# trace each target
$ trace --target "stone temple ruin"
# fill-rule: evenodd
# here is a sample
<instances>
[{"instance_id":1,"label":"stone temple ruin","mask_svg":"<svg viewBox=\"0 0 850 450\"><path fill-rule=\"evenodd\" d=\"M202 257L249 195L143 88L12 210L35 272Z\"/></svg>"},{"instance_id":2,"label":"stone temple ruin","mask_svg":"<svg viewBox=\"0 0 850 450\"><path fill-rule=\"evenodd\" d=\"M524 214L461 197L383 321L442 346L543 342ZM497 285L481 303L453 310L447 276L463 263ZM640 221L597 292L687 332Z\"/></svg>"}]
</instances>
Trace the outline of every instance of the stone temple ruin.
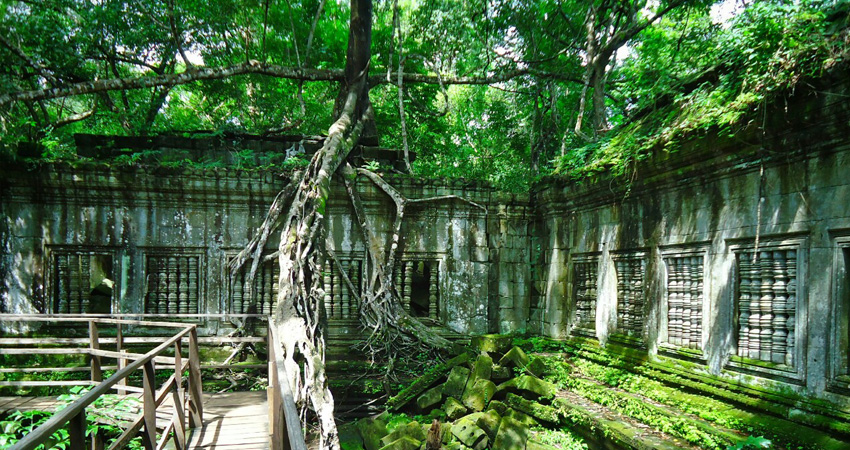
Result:
<instances>
[{"instance_id":1,"label":"stone temple ruin","mask_svg":"<svg viewBox=\"0 0 850 450\"><path fill-rule=\"evenodd\" d=\"M662 361L685 361L701 373L711 373L719 383L769 389L850 406L850 141L845 133L850 117L848 80L833 80L816 95L797 94L768 116L766 132L750 126L731 137L713 134L694 138L675 152L659 151L638 165L637 175L626 182L603 175L580 182L547 179L528 194L506 194L484 185L458 180L425 180L390 175L386 179L410 198L454 194L486 207L486 212L462 202L448 201L411 209L402 231L401 260L395 278L406 306L414 315L432 320L459 334L526 333L634 349ZM0 244L0 304L6 313L126 313L187 314L268 313L274 308L278 269L273 262L262 267L252 289L246 289L243 277L229 278L226 264L248 241L286 180L272 172L231 169L196 170L47 164L32 168L6 166L0 169ZM332 325L356 319L358 298L338 277L344 270L358 285L363 261L363 243L340 185L328 207L329 242L341 262L324 273L326 311ZM373 185L361 184L361 195L376 229L389 232L391 204ZM182 151L205 143L175 140L157 144ZM230 329L215 320L202 323L204 334L224 333ZM251 146L288 146L287 142L257 141Z\"/></svg>"}]
</instances>

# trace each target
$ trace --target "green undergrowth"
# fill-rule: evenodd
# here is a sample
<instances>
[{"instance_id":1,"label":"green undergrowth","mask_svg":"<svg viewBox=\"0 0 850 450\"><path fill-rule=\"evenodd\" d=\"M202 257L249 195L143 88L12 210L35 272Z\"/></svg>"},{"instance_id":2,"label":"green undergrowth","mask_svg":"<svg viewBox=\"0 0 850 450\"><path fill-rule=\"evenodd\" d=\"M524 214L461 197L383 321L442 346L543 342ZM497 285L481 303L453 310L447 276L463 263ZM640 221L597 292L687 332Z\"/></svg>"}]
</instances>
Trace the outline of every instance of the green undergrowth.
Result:
<instances>
[{"instance_id":1,"label":"green undergrowth","mask_svg":"<svg viewBox=\"0 0 850 450\"><path fill-rule=\"evenodd\" d=\"M601 349L587 349L575 344L538 338L514 340L545 360L550 372L547 378L561 387L667 433L687 440L704 448L726 449L743 449L757 441L761 443L772 442L772 448L811 450L827 448L842 448L824 432L802 427L789 426L789 422L767 414L747 411L723 398L701 390L706 388L711 391L712 387L699 384L678 376L651 369L651 364L631 361L620 355L608 353ZM741 395L737 399L757 403L757 399ZM718 430L714 426L743 433L739 436L727 431ZM758 405L764 407L768 402L762 402Z\"/></svg>"}]
</instances>

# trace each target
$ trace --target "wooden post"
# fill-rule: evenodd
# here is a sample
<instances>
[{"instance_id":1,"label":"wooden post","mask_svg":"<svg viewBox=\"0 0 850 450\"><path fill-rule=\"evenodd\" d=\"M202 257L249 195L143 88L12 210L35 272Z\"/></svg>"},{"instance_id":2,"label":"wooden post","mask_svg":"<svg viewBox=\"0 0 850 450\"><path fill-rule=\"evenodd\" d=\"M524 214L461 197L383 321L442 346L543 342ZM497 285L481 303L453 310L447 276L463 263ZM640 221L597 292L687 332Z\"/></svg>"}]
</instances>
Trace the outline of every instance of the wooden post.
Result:
<instances>
[{"instance_id":1,"label":"wooden post","mask_svg":"<svg viewBox=\"0 0 850 450\"><path fill-rule=\"evenodd\" d=\"M275 350L271 331L272 321L269 320L267 328L267 343L268 365L268 383L267 394L270 450L277 450L281 448L279 437L279 422L278 418L279 408L277 402L279 396L277 392L278 383L276 378L277 372L275 362Z\"/></svg>"},{"instance_id":2,"label":"wooden post","mask_svg":"<svg viewBox=\"0 0 850 450\"><path fill-rule=\"evenodd\" d=\"M154 450L156 446L156 418L155 387L155 369L153 359L144 364L143 369L143 415L144 431L142 435L143 439L143 444L146 450Z\"/></svg>"},{"instance_id":3,"label":"wooden post","mask_svg":"<svg viewBox=\"0 0 850 450\"><path fill-rule=\"evenodd\" d=\"M177 340L175 344L175 386L173 390L172 398L174 409L174 413L172 419L175 437L175 445L177 450L185 450L186 444L184 406L184 401L185 397L182 385L182 378L183 366L181 348L181 340Z\"/></svg>"},{"instance_id":4,"label":"wooden post","mask_svg":"<svg viewBox=\"0 0 850 450\"><path fill-rule=\"evenodd\" d=\"M68 423L70 442L69 450L86 450L85 434L86 432L86 418L85 409L83 408L80 412L73 417Z\"/></svg>"},{"instance_id":5,"label":"wooden post","mask_svg":"<svg viewBox=\"0 0 850 450\"><path fill-rule=\"evenodd\" d=\"M189 427L194 428L202 426L203 422L203 412L202 381L200 369L200 357L198 347L198 342L197 329L193 327L190 333L189 352Z\"/></svg>"},{"instance_id":6,"label":"wooden post","mask_svg":"<svg viewBox=\"0 0 850 450\"><path fill-rule=\"evenodd\" d=\"M92 354L90 356L91 380L95 382L101 382L103 379L101 365L101 358ZM99 336L97 324L94 320L89 320L89 326L90 348L92 350L100 350L99 340Z\"/></svg>"}]
</instances>

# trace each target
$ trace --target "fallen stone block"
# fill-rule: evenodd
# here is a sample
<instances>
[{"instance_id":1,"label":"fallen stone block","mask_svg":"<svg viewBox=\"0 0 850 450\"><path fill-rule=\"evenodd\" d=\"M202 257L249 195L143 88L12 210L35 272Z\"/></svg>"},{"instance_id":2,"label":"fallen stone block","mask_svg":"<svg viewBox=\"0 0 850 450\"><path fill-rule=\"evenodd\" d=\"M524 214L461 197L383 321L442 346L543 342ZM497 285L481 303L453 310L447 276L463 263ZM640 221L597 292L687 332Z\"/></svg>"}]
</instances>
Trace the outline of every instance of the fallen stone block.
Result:
<instances>
[{"instance_id":1,"label":"fallen stone block","mask_svg":"<svg viewBox=\"0 0 850 450\"><path fill-rule=\"evenodd\" d=\"M384 445L381 440L388 432L384 421L377 419L362 419L357 421L355 426L362 439L364 448L367 450L378 450Z\"/></svg>"},{"instance_id":2,"label":"fallen stone block","mask_svg":"<svg viewBox=\"0 0 850 450\"><path fill-rule=\"evenodd\" d=\"M421 442L407 436L404 436L380 448L380 450L418 450L422 444Z\"/></svg>"},{"instance_id":3,"label":"fallen stone block","mask_svg":"<svg viewBox=\"0 0 850 450\"><path fill-rule=\"evenodd\" d=\"M468 353L463 353L444 363L439 364L430 371L418 379L398 394L387 401L387 407L391 410L397 410L420 395L439 381L444 378L449 371L454 367L469 361L473 357Z\"/></svg>"},{"instance_id":4,"label":"fallen stone block","mask_svg":"<svg viewBox=\"0 0 850 450\"><path fill-rule=\"evenodd\" d=\"M558 409L550 406L543 405L535 401L529 400L514 394L510 393L506 397L505 402L509 407L526 414L542 422L546 422L552 424L557 424L561 421Z\"/></svg>"},{"instance_id":5,"label":"fallen stone block","mask_svg":"<svg viewBox=\"0 0 850 450\"><path fill-rule=\"evenodd\" d=\"M540 397L550 399L558 392L557 387L553 384L535 377L527 375L522 375L500 384L497 388L497 395L502 396L511 393L522 395L528 398L535 398Z\"/></svg>"},{"instance_id":6,"label":"fallen stone block","mask_svg":"<svg viewBox=\"0 0 850 450\"><path fill-rule=\"evenodd\" d=\"M465 390L469 389L479 380L489 380L492 371L493 363L492 358L485 354L483 354L478 357L473 365L473 367L466 384Z\"/></svg>"},{"instance_id":7,"label":"fallen stone block","mask_svg":"<svg viewBox=\"0 0 850 450\"><path fill-rule=\"evenodd\" d=\"M404 437L407 437L420 442L425 440L426 436L426 433L419 422L415 421L402 425L398 426L393 432L385 436L381 440L382 444L386 446L391 443L399 440Z\"/></svg>"},{"instance_id":8,"label":"fallen stone block","mask_svg":"<svg viewBox=\"0 0 850 450\"><path fill-rule=\"evenodd\" d=\"M509 450L524 449L528 440L528 427L510 417L502 417L496 438L490 450Z\"/></svg>"},{"instance_id":9,"label":"fallen stone block","mask_svg":"<svg viewBox=\"0 0 850 450\"><path fill-rule=\"evenodd\" d=\"M499 365L504 366L523 368L528 365L530 361L529 358L523 350L518 347L512 347L499 361Z\"/></svg>"},{"instance_id":10,"label":"fallen stone block","mask_svg":"<svg viewBox=\"0 0 850 450\"><path fill-rule=\"evenodd\" d=\"M544 374L549 370L542 358L534 358L529 364L525 366L525 371L529 374L534 376L538 378L542 378Z\"/></svg>"},{"instance_id":11,"label":"fallen stone block","mask_svg":"<svg viewBox=\"0 0 850 450\"><path fill-rule=\"evenodd\" d=\"M452 368L447 380L443 385L443 393L447 396L460 398L462 395L471 371L464 367L456 366Z\"/></svg>"},{"instance_id":12,"label":"fallen stone block","mask_svg":"<svg viewBox=\"0 0 850 450\"><path fill-rule=\"evenodd\" d=\"M421 395L417 398L416 403L420 410L425 411L441 402L443 394L443 385L439 385L426 391Z\"/></svg>"},{"instance_id":13,"label":"fallen stone block","mask_svg":"<svg viewBox=\"0 0 850 450\"><path fill-rule=\"evenodd\" d=\"M483 411L492 398L496 391L496 386L492 381L485 379L478 379L471 388L467 388L463 394L462 401L465 406L474 411Z\"/></svg>"},{"instance_id":14,"label":"fallen stone block","mask_svg":"<svg viewBox=\"0 0 850 450\"><path fill-rule=\"evenodd\" d=\"M455 420L463 416L468 412L467 408L460 402L453 397L449 397L444 404L442 409L445 410L447 417L452 420Z\"/></svg>"},{"instance_id":15,"label":"fallen stone block","mask_svg":"<svg viewBox=\"0 0 850 450\"><path fill-rule=\"evenodd\" d=\"M482 352L483 352L501 355L510 350L513 338L509 335L488 334L479 336L472 337L470 343L471 347Z\"/></svg>"},{"instance_id":16,"label":"fallen stone block","mask_svg":"<svg viewBox=\"0 0 850 450\"><path fill-rule=\"evenodd\" d=\"M494 365L493 369L491 373L491 380L495 382L503 382L513 377L513 373L510 367L498 365Z\"/></svg>"},{"instance_id":17,"label":"fallen stone block","mask_svg":"<svg viewBox=\"0 0 850 450\"><path fill-rule=\"evenodd\" d=\"M497 412L500 416L504 416L509 409L507 405L500 401L496 400L492 400L489 404L487 410L493 410Z\"/></svg>"},{"instance_id":18,"label":"fallen stone block","mask_svg":"<svg viewBox=\"0 0 850 450\"><path fill-rule=\"evenodd\" d=\"M539 425L538 421L529 415L511 408L508 408L506 414L503 415L503 417L509 417L529 428Z\"/></svg>"},{"instance_id":19,"label":"fallen stone block","mask_svg":"<svg viewBox=\"0 0 850 450\"><path fill-rule=\"evenodd\" d=\"M479 414L476 419L476 424L482 429L483 429L492 442L495 439L501 419L500 414L494 410L489 410Z\"/></svg>"},{"instance_id":20,"label":"fallen stone block","mask_svg":"<svg viewBox=\"0 0 850 450\"><path fill-rule=\"evenodd\" d=\"M476 450L483 450L488 446L489 442L486 432L477 425L474 420L470 419L468 416L460 419L452 425L452 434L463 444Z\"/></svg>"}]
</instances>

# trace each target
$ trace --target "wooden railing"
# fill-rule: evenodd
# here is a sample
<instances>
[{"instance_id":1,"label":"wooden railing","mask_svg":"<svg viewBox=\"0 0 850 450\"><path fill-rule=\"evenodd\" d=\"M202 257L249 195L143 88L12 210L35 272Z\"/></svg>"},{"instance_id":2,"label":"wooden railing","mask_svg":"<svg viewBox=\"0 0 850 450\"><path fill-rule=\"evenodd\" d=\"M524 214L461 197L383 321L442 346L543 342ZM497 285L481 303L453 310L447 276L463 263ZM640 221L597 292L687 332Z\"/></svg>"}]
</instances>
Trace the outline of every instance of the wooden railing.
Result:
<instances>
[{"instance_id":1,"label":"wooden railing","mask_svg":"<svg viewBox=\"0 0 850 450\"><path fill-rule=\"evenodd\" d=\"M23 386L53 386L79 384L94 386L87 393L54 415L46 422L12 446L10 450L31 450L48 440L60 428L68 426L71 450L86 449L86 409L101 396L116 388L120 392L141 392L143 403L142 414L110 445L109 450L122 448L141 431L144 446L147 450L162 449L170 440L178 450L186 449L188 415L188 428L201 427L203 418L202 390L197 328L194 324L114 319L99 317L92 317L0 315L0 321L7 325L16 322L48 322L68 324L80 323L89 325L88 347L59 348L51 347L34 347L0 348L0 354L20 354L87 355L90 360L91 380L64 382L0 382L0 385ZM175 333L155 348L144 354L127 353L122 347L124 343L123 329L124 325L176 329ZM172 400L171 419L157 443L156 411L170 396ZM108 341L116 345L116 351L102 349L105 339L100 338L102 327L115 326L115 337ZM155 372L157 363L173 369L173 374L156 389ZM118 361L116 374L103 381L102 358L110 358ZM61 338L21 338L17 342L34 345L44 343L63 344ZM130 386L127 382L128 377L137 370L142 370L142 388ZM188 340L188 361L183 356L183 339ZM164 356L167 350L173 347L175 356ZM184 389L183 373L188 370L187 384ZM92 442L92 448L100 448L99 442ZM4 339L4 345L16 339Z\"/></svg>"},{"instance_id":2,"label":"wooden railing","mask_svg":"<svg viewBox=\"0 0 850 450\"><path fill-rule=\"evenodd\" d=\"M281 353L282 349L274 321L270 319L268 328L269 376L268 398L269 414L270 450L306 450L306 444L298 413L288 379Z\"/></svg>"}]
</instances>

